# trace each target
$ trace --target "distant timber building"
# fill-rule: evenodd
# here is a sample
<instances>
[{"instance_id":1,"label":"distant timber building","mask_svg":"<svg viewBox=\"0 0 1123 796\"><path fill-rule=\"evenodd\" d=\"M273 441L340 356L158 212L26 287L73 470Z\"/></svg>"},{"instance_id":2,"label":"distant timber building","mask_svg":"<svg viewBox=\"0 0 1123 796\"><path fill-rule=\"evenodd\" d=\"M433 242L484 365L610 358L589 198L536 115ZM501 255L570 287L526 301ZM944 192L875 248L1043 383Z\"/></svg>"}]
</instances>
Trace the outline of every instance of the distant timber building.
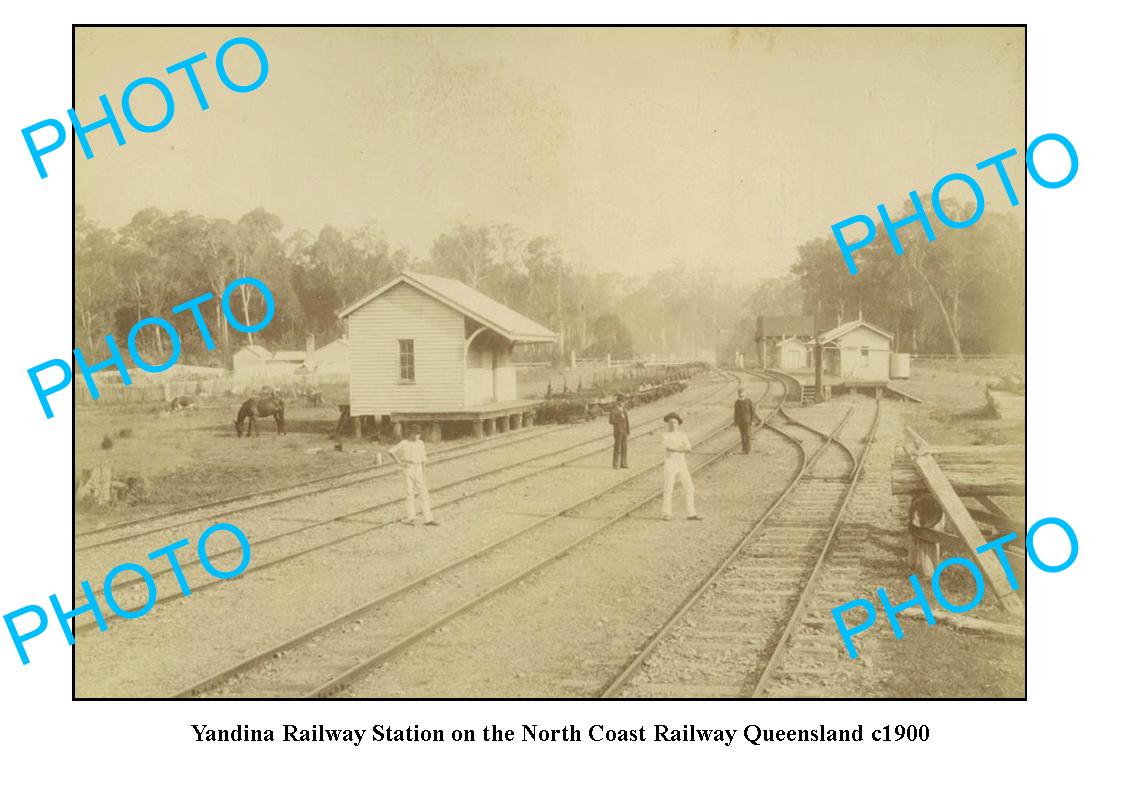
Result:
<instances>
[{"instance_id":1,"label":"distant timber building","mask_svg":"<svg viewBox=\"0 0 1123 796\"><path fill-rule=\"evenodd\" d=\"M791 316L758 316L755 339L760 366L766 368L786 368L778 345L787 341L794 340L807 343L813 339L817 330L815 317L809 315L801 316L789 315Z\"/></svg>"},{"instance_id":2,"label":"distant timber building","mask_svg":"<svg viewBox=\"0 0 1123 796\"><path fill-rule=\"evenodd\" d=\"M866 321L860 319L845 323L818 336L818 342L822 347L823 370L826 375L837 377L848 383L887 383L890 378L892 334Z\"/></svg>"},{"instance_id":3,"label":"distant timber building","mask_svg":"<svg viewBox=\"0 0 1123 796\"><path fill-rule=\"evenodd\" d=\"M795 337L790 337L780 341L774 345L774 352L773 357L777 367L782 370L804 370L812 367L811 356L812 347L808 342Z\"/></svg>"},{"instance_id":4,"label":"distant timber building","mask_svg":"<svg viewBox=\"0 0 1123 796\"><path fill-rule=\"evenodd\" d=\"M293 373L304 361L307 353L299 351L285 351L271 352L262 346L254 344L242 346L233 356L233 368L236 376L272 378Z\"/></svg>"},{"instance_id":5,"label":"distant timber building","mask_svg":"<svg viewBox=\"0 0 1123 796\"><path fill-rule=\"evenodd\" d=\"M339 338L318 349L314 345L314 337L308 336L307 348L308 352L303 364L296 373L326 375L347 374L349 370L349 358L350 350L349 341L345 338Z\"/></svg>"},{"instance_id":6,"label":"distant timber building","mask_svg":"<svg viewBox=\"0 0 1123 796\"><path fill-rule=\"evenodd\" d=\"M268 363L272 358L272 352L259 345L245 345L233 354L233 370L237 375L264 376L267 372Z\"/></svg>"},{"instance_id":7,"label":"distant timber building","mask_svg":"<svg viewBox=\"0 0 1123 796\"><path fill-rule=\"evenodd\" d=\"M524 419L531 420L540 401L518 400L512 352L517 344L557 342L557 334L457 280L407 271L339 313L346 322L350 353L350 415L378 417L393 424L397 435L403 423L417 422L428 426L430 440L440 440L442 423L470 421L475 435L521 427Z\"/></svg>"}]
</instances>

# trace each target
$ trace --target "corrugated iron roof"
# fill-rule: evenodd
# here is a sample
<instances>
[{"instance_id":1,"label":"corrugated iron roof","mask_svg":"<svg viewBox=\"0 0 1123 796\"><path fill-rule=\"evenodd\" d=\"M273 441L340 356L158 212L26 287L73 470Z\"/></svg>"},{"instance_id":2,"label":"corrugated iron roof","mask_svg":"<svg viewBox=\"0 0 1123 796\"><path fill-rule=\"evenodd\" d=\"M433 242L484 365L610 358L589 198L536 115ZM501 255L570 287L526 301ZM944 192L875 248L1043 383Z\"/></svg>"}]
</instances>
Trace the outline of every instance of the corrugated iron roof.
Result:
<instances>
[{"instance_id":1,"label":"corrugated iron roof","mask_svg":"<svg viewBox=\"0 0 1123 796\"><path fill-rule=\"evenodd\" d=\"M555 342L557 334L499 302L457 280L433 275L407 271L340 312L338 317L343 318L369 303L395 286L404 282L440 301L493 330L508 339L517 342Z\"/></svg>"},{"instance_id":2,"label":"corrugated iron roof","mask_svg":"<svg viewBox=\"0 0 1123 796\"><path fill-rule=\"evenodd\" d=\"M252 345L244 345L241 350L248 351L263 359L271 359L274 355L262 346L254 344Z\"/></svg>"},{"instance_id":3,"label":"corrugated iron roof","mask_svg":"<svg viewBox=\"0 0 1123 796\"><path fill-rule=\"evenodd\" d=\"M838 338L855 329L861 326L867 327L867 328L892 340L893 335L885 330L867 321L859 319L841 324L841 325L821 335L819 339L821 343L826 343Z\"/></svg>"},{"instance_id":4,"label":"corrugated iron roof","mask_svg":"<svg viewBox=\"0 0 1123 796\"><path fill-rule=\"evenodd\" d=\"M776 343L777 347L794 344L804 349L807 349L807 342L794 337L788 337Z\"/></svg>"}]
</instances>

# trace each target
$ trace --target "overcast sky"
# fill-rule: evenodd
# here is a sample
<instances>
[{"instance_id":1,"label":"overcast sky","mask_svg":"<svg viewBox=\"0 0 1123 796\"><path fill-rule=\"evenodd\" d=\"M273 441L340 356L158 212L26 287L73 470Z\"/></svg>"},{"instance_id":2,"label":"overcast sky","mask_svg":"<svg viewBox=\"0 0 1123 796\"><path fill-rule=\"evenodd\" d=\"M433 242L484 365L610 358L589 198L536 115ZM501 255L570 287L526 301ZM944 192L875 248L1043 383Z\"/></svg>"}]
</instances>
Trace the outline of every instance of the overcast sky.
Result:
<instances>
[{"instance_id":1,"label":"overcast sky","mask_svg":"<svg viewBox=\"0 0 1123 796\"><path fill-rule=\"evenodd\" d=\"M116 227L147 205L233 219L260 205L282 217L286 233L331 224L347 229L370 220L396 245L425 257L435 236L459 220L509 222L529 234L554 235L576 261L637 276L679 260L725 267L736 281L785 272L803 240L830 234L830 224L861 211L874 216L877 202L898 208L911 188L923 192L948 171L974 172L974 163L1011 147L1024 151L1024 36L1021 29L205 29L79 29L76 50L77 111L82 120L98 118L97 95L107 93L117 108L124 85L145 74L165 78L177 98L175 116L164 130L145 135L124 126L127 144L117 148L107 128L90 133L95 159L77 159L77 199L97 221ZM248 95L225 90L214 71L214 57L224 40L249 35L264 47L271 67L265 85ZM209 56L197 69L211 109L201 111L183 75L164 76L165 67L202 50ZM134 94L136 116L151 123L163 112L154 89ZM236 47L228 62L234 77L245 83L256 74L250 50ZM1003 196L997 178L983 178L988 198ZM1024 194L1024 169L1012 168L1016 191Z\"/></svg>"}]
</instances>

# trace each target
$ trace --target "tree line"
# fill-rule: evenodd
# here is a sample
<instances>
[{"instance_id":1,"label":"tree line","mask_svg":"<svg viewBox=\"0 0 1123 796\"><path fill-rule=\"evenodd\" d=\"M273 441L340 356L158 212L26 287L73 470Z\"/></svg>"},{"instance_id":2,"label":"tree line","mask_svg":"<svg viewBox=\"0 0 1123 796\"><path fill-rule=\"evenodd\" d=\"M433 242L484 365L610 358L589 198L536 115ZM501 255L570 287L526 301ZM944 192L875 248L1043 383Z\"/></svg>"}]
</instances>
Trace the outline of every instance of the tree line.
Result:
<instances>
[{"instance_id":1,"label":"tree line","mask_svg":"<svg viewBox=\"0 0 1123 796\"><path fill-rule=\"evenodd\" d=\"M1025 228L1021 215L986 213L971 227L957 230L938 228L936 241L927 240L918 222L897 230L903 252L899 256L881 230L873 243L855 253L859 274L852 277L844 266L834 238L817 238L801 245L791 273L799 292L785 294L790 301L798 297L800 311L832 324L861 316L893 333L897 351L913 353L986 354L1025 353ZM940 203L950 218L961 222L973 216L975 206L943 198ZM910 202L891 218L902 218L915 211ZM930 194L921 198L925 207L932 207Z\"/></svg>"},{"instance_id":2,"label":"tree line","mask_svg":"<svg viewBox=\"0 0 1123 796\"><path fill-rule=\"evenodd\" d=\"M738 284L728 276L742 264L719 267L677 261L640 278L585 265L568 255L552 237L528 235L509 224L457 223L438 235L424 257L392 244L372 225L344 231L328 224L315 233L300 229L284 237L280 217L259 207L234 221L148 208L117 229L99 225L78 206L75 217L75 342L87 352L103 351L107 332L122 341L134 323L148 316L172 317L171 308L206 290L219 297L227 284L244 275L262 278L276 297L274 321L252 340L271 349L303 348L306 334L314 334L320 346L344 333L337 312L407 269L458 279L559 333L559 345L518 347L521 358L564 360L574 351L578 356L626 358L641 352L697 358L713 351L723 361L731 361L736 351L753 352L757 316L809 314L825 328L860 316L893 332L895 349L914 353L1022 353L1025 345L1025 230L1020 216L986 213L972 228L940 231L936 242L927 241L917 223L898 230L905 253L897 255L883 234L856 254L859 276L848 274L834 239L824 236L801 244L787 275ZM217 349L208 353L197 335L183 334L185 362L226 365L244 337L233 338L217 300L205 306ZM151 361L163 361L167 342L159 328L147 326L138 342ZM263 308L254 290L236 294L232 308L241 318L260 319ZM954 218L969 218L974 208L943 199L944 209Z\"/></svg>"},{"instance_id":3,"label":"tree line","mask_svg":"<svg viewBox=\"0 0 1123 796\"><path fill-rule=\"evenodd\" d=\"M241 342L256 342L270 349L303 348L306 335L315 335L319 346L345 333L336 313L407 269L458 279L559 333L559 345L516 349L522 358L564 360L571 355L624 358L639 352L693 357L718 346L735 328L742 298L728 288L715 267L695 268L679 261L646 277L629 277L614 271L593 269L571 258L552 237L527 235L509 224L457 224L438 235L425 257L391 245L373 225L345 231L328 224L315 233L300 229L284 237L280 217L259 207L234 221L148 207L116 230L97 223L78 205L75 215L75 343L88 352L103 351L106 333L122 341L134 323L148 316L172 317L172 308L206 290L219 297L227 284L246 275L263 280L275 295L274 320L251 340L233 337L217 299L204 306L217 349L208 353L197 334L182 334L185 362L226 366ZM168 340L157 327L146 327L137 342L152 362L163 361ZM255 290L237 291L231 307L239 318L261 319L263 309Z\"/></svg>"}]
</instances>

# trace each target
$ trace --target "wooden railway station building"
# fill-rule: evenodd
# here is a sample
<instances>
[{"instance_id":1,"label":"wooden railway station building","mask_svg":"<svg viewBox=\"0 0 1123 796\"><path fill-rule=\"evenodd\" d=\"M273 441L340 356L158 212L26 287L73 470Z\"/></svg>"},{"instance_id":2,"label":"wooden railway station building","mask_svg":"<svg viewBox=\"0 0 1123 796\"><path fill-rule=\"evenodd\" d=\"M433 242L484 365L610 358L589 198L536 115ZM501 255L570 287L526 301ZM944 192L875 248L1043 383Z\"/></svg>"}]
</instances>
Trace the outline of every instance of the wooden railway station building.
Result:
<instances>
[{"instance_id":1,"label":"wooden railway station building","mask_svg":"<svg viewBox=\"0 0 1123 796\"><path fill-rule=\"evenodd\" d=\"M866 321L859 319L842 324L818 337L818 344L822 347L823 367L825 374L839 378L845 383L886 384L890 378L890 367L892 334Z\"/></svg>"},{"instance_id":2,"label":"wooden railway station building","mask_svg":"<svg viewBox=\"0 0 1123 796\"><path fill-rule=\"evenodd\" d=\"M518 400L516 374L512 354L517 344L557 342L557 334L457 280L414 272L405 272L340 312L346 323L350 350L350 417L377 417L392 424L395 437L401 435L403 424L416 422L427 428L430 441L440 440L442 424L470 421L475 436L518 428L532 421L541 400Z\"/></svg>"}]
</instances>

